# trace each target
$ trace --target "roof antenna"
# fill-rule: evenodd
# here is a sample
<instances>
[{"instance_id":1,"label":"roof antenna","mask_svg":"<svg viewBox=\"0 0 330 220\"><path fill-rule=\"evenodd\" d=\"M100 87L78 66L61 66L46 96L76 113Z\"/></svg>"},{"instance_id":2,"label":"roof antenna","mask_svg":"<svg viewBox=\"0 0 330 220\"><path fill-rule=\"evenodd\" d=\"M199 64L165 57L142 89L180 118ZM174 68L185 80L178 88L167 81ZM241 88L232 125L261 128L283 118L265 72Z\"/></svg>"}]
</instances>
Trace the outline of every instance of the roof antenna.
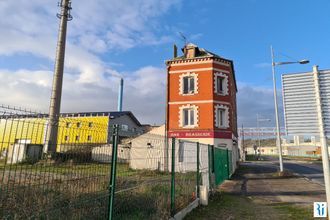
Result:
<instances>
[{"instance_id":1,"label":"roof antenna","mask_svg":"<svg viewBox=\"0 0 330 220\"><path fill-rule=\"evenodd\" d=\"M68 1L62 0L60 1L62 2L58 2L58 7L60 7L65 10L60 11L62 12L61 13L57 13L57 17L61 19L61 17L65 16L67 21L71 21L73 18L71 14L72 7L71 6L71 0L66 0Z\"/></svg>"},{"instance_id":2,"label":"roof antenna","mask_svg":"<svg viewBox=\"0 0 330 220\"><path fill-rule=\"evenodd\" d=\"M182 39L183 39L184 45L185 47L187 44L187 39L185 35L181 32L178 32Z\"/></svg>"}]
</instances>

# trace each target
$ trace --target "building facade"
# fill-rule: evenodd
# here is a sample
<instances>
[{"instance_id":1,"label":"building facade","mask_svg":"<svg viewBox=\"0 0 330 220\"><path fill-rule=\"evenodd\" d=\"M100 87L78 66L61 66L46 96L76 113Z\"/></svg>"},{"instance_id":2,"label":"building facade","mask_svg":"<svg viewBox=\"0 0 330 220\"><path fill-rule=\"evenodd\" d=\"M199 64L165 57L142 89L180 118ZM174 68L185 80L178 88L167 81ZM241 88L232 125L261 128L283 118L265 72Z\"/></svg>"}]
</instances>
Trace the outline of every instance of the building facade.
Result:
<instances>
[{"instance_id":1,"label":"building facade","mask_svg":"<svg viewBox=\"0 0 330 220\"><path fill-rule=\"evenodd\" d=\"M238 152L237 147L237 114L236 97L237 89L234 70L233 61L226 59L197 46L192 44L187 44L182 50L184 56L176 57L177 51L174 52L175 56L173 59L166 61L167 69L167 131L168 137L174 137L182 139L186 139L229 149Z\"/></svg>"},{"instance_id":2,"label":"building facade","mask_svg":"<svg viewBox=\"0 0 330 220\"><path fill-rule=\"evenodd\" d=\"M111 143L112 137L113 125L117 123L120 127L119 132L119 138L122 139L129 137L135 137L144 133L144 128L136 118L131 111L125 111L121 112L92 112L70 113L61 113L58 124L57 151L61 151L76 145L90 145ZM42 145L45 143L46 139L48 120L48 115L44 114L36 114L34 115L17 115L0 117L0 135L1 139L0 146L0 153L8 148L10 145L22 143L33 145Z\"/></svg>"}]
</instances>

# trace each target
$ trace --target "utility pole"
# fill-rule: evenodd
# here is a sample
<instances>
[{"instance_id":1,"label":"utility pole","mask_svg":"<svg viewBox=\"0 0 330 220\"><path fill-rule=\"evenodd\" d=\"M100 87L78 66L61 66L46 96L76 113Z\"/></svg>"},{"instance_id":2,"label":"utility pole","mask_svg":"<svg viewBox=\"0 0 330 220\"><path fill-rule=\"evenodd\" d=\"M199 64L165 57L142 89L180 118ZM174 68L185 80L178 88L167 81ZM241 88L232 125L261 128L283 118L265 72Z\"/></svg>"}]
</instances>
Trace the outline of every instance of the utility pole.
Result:
<instances>
[{"instance_id":1,"label":"utility pole","mask_svg":"<svg viewBox=\"0 0 330 220\"><path fill-rule=\"evenodd\" d=\"M261 146L260 139L260 135L259 120L259 114L257 114L257 123L258 137L258 145L259 151Z\"/></svg>"},{"instance_id":2,"label":"utility pole","mask_svg":"<svg viewBox=\"0 0 330 220\"><path fill-rule=\"evenodd\" d=\"M55 62L55 66L51 96L49 114L48 131L47 131L45 151L51 153L55 153L56 151L58 131L58 127L60 112L61 100L63 79L63 75L65 54L66 41L67 25L67 21L73 20L70 13L71 9L71 0L61 0L61 3L58 5L61 9L60 13L56 15L60 20L58 36L57 48Z\"/></svg>"}]
</instances>

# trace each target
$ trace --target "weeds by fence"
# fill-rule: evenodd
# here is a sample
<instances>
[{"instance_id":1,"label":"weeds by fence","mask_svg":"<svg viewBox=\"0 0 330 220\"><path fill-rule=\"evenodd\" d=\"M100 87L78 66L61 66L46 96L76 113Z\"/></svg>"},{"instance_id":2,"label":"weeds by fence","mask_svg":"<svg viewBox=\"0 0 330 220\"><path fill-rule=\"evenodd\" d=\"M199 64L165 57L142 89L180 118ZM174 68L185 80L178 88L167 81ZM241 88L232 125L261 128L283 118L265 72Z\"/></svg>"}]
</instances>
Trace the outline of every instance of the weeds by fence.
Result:
<instances>
[{"instance_id":1,"label":"weeds by fence","mask_svg":"<svg viewBox=\"0 0 330 220\"><path fill-rule=\"evenodd\" d=\"M118 143L119 128L110 128L108 121L103 118L91 117L60 117L58 124L59 130L56 149L55 153L49 154L46 148L47 126L48 120L46 114L24 111L0 106L0 172L0 217L7 219L25 218L66 219L103 219L111 217L115 219L167 219L183 209L199 197L200 185L210 189L210 173L214 171L214 167L210 169L210 146L197 143L170 139L167 142L163 136L147 134L138 137L125 144ZM109 133L113 134L111 143Z\"/></svg>"},{"instance_id":2,"label":"weeds by fence","mask_svg":"<svg viewBox=\"0 0 330 220\"><path fill-rule=\"evenodd\" d=\"M69 118L61 118L58 123L59 131L56 153L51 157L45 148L48 118L45 114L2 106L0 118L0 150L1 154L0 165L0 215L4 218L56 218L67 217L71 218L107 216L106 207L108 196L108 184L110 172L110 165L99 163L92 160L92 151L95 147L106 143L106 138L108 127L106 123L100 123L96 121L90 121L86 118L81 119Z\"/></svg>"}]
</instances>

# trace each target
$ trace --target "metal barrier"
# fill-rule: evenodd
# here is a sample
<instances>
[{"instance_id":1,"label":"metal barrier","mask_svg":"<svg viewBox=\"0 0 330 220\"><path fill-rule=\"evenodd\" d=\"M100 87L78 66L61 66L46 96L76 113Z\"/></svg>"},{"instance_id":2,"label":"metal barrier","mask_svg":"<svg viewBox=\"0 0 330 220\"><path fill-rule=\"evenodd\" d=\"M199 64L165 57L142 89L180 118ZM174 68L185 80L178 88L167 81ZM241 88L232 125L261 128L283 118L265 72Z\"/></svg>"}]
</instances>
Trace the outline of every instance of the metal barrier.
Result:
<instances>
[{"instance_id":1,"label":"metal barrier","mask_svg":"<svg viewBox=\"0 0 330 220\"><path fill-rule=\"evenodd\" d=\"M165 140L164 136L145 134L135 138L130 143L120 144L118 136L120 132L120 126L109 127L109 119L100 117L59 117L57 144L51 148L57 151L49 153L47 149L48 143L46 139L47 135L48 121L47 115L23 110L0 106L0 217L6 219L28 219L33 218L62 219L167 219L183 210L199 198L201 194L200 189L211 190L215 185L212 176L215 172L217 163L214 159L215 150L214 146L174 139Z\"/></svg>"}]
</instances>

